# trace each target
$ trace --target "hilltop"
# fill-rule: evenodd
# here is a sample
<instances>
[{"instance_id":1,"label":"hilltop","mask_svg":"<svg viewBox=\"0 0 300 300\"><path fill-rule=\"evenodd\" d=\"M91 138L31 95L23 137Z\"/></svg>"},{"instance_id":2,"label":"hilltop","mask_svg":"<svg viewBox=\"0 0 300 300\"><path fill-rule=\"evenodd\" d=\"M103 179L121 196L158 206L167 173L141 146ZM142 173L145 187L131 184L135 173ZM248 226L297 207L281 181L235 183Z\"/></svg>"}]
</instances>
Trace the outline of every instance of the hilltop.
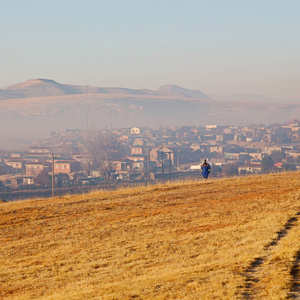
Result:
<instances>
[{"instance_id":1,"label":"hilltop","mask_svg":"<svg viewBox=\"0 0 300 300\"><path fill-rule=\"evenodd\" d=\"M291 173L233 178L204 182L173 183L112 192L96 191L90 194L6 203L0 203L0 240L1 244L0 269L0 297L7 299L193 299L250 299L299 297L299 287L300 213L299 172Z\"/></svg>"}]
</instances>

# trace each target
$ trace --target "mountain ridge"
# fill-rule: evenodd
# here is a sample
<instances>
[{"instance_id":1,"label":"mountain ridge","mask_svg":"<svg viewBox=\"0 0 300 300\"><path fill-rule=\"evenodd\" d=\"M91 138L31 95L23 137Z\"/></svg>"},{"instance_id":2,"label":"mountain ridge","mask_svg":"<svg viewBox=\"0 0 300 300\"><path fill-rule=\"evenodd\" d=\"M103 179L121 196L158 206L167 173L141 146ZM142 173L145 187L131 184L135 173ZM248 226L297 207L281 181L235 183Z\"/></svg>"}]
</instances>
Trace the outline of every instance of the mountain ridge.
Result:
<instances>
[{"instance_id":1,"label":"mountain ridge","mask_svg":"<svg viewBox=\"0 0 300 300\"><path fill-rule=\"evenodd\" d=\"M103 87L87 86L64 84L59 83L51 79L44 79L39 78L35 79L30 79L24 82L18 83L10 86L5 89L0 89L0 100L23 98L69 95L86 94L88 93L93 94L113 94L136 95L151 95L183 98L200 99L211 99L205 94L198 90L191 90L174 85L167 85L161 86L158 90L142 89L135 89L116 87Z\"/></svg>"},{"instance_id":2,"label":"mountain ridge","mask_svg":"<svg viewBox=\"0 0 300 300\"><path fill-rule=\"evenodd\" d=\"M171 96L179 95L178 96L184 95L189 98L198 99L210 99L209 97L200 91L198 90L192 90L180 87L181 86L174 85L170 84L172 85L164 85L159 88L158 91L160 95Z\"/></svg>"}]
</instances>

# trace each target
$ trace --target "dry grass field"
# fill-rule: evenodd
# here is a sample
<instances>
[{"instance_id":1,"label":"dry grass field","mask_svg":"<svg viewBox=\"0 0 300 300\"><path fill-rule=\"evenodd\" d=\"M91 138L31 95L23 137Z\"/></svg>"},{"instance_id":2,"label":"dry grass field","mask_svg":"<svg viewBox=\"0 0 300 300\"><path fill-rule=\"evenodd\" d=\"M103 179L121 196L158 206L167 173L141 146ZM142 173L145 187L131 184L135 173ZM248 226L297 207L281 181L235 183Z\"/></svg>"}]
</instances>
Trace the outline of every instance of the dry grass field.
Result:
<instances>
[{"instance_id":1,"label":"dry grass field","mask_svg":"<svg viewBox=\"0 0 300 300\"><path fill-rule=\"evenodd\" d=\"M194 182L176 183L144 187L113 192L98 191L85 195L73 195L51 199L29 200L0 204L0 299L286 299L299 298L300 222L300 172L290 173Z\"/></svg>"}]
</instances>

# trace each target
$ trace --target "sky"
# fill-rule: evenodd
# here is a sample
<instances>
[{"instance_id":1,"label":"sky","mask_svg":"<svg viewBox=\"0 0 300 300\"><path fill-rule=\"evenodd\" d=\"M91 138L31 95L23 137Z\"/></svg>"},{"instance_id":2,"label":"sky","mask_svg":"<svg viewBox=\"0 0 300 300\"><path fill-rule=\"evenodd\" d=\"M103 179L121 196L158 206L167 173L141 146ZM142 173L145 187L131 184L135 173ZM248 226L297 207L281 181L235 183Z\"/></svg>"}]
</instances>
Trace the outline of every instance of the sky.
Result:
<instances>
[{"instance_id":1,"label":"sky","mask_svg":"<svg viewBox=\"0 0 300 300\"><path fill-rule=\"evenodd\" d=\"M150 0L25 0L0 0L0 87L4 88L14 84L35 78L52 79L61 83L107 87L118 87L156 89L165 84L175 84L186 88L200 90L208 95L257 94L272 98L289 98L300 99L300 17L300 0L205 0Z\"/></svg>"}]
</instances>

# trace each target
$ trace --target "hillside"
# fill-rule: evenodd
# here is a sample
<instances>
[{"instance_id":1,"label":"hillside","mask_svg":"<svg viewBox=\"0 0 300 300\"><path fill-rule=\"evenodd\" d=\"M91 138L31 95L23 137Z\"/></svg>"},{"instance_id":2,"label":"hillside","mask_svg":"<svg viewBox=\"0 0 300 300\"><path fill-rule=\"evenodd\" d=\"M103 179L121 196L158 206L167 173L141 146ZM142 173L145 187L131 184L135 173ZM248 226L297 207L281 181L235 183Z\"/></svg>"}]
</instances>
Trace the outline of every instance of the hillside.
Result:
<instances>
[{"instance_id":1,"label":"hillside","mask_svg":"<svg viewBox=\"0 0 300 300\"><path fill-rule=\"evenodd\" d=\"M99 191L86 195L75 195L51 199L31 200L9 203L0 203L0 298L11 299L286 299L290 297L299 297L300 223L300 193L299 188L300 172L291 173L226 179L204 182L175 183L111 192Z\"/></svg>"},{"instance_id":2,"label":"hillside","mask_svg":"<svg viewBox=\"0 0 300 300\"><path fill-rule=\"evenodd\" d=\"M165 86L161 86L156 93L162 96L175 97L183 97L195 99L206 99L206 100L210 99L209 97L200 91L196 90L191 90L187 89L174 85L163 85Z\"/></svg>"},{"instance_id":3,"label":"hillside","mask_svg":"<svg viewBox=\"0 0 300 300\"><path fill-rule=\"evenodd\" d=\"M14 85L7 88L6 90L16 92L21 95L25 98L36 97L52 96L67 95L78 94L77 90L69 86L64 85L54 81L55 80L43 79L33 79L25 82Z\"/></svg>"}]
</instances>

